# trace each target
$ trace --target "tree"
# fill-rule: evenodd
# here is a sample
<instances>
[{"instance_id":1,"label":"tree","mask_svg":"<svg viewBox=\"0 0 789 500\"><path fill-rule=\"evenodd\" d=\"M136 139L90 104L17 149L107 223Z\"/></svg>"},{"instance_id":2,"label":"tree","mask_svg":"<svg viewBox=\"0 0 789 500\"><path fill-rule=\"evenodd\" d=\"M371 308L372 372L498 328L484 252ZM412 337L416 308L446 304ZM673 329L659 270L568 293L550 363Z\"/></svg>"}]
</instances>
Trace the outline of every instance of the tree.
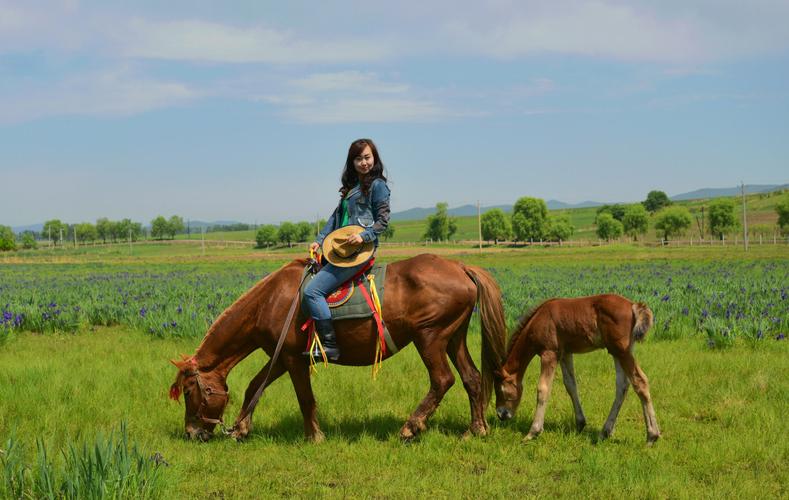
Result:
<instances>
[{"instance_id":1,"label":"tree","mask_svg":"<svg viewBox=\"0 0 789 500\"><path fill-rule=\"evenodd\" d=\"M311 223L304 221L296 224L297 232L297 241L304 242L311 241L313 235L314 229Z\"/></svg>"},{"instance_id":2,"label":"tree","mask_svg":"<svg viewBox=\"0 0 789 500\"><path fill-rule=\"evenodd\" d=\"M440 202L436 204L436 212L426 218L426 231L423 237L434 241L447 240L457 231L457 225L455 219L448 216L448 204L444 202Z\"/></svg>"},{"instance_id":3,"label":"tree","mask_svg":"<svg viewBox=\"0 0 789 500\"><path fill-rule=\"evenodd\" d=\"M723 239L724 235L729 233L736 229L738 225L734 212L735 208L735 204L733 200L729 198L719 198L711 201L709 205L708 215L709 229L711 235L716 236L720 239Z\"/></svg>"},{"instance_id":4,"label":"tree","mask_svg":"<svg viewBox=\"0 0 789 500\"><path fill-rule=\"evenodd\" d=\"M671 205L671 202L665 192L657 190L653 190L648 193L646 200L642 202L644 206L650 213L654 213L664 207Z\"/></svg>"},{"instance_id":5,"label":"tree","mask_svg":"<svg viewBox=\"0 0 789 500\"><path fill-rule=\"evenodd\" d=\"M93 224L85 222L75 225L75 229L76 235L77 240L81 242L94 241L97 239L97 232L96 228Z\"/></svg>"},{"instance_id":6,"label":"tree","mask_svg":"<svg viewBox=\"0 0 789 500\"><path fill-rule=\"evenodd\" d=\"M776 204L775 210L778 215L778 224L783 234L789 233L789 194Z\"/></svg>"},{"instance_id":7,"label":"tree","mask_svg":"<svg viewBox=\"0 0 789 500\"><path fill-rule=\"evenodd\" d=\"M608 212L603 212L597 217L596 222L597 228L596 233L598 237L605 240L609 240L618 238L623 234L624 230L623 224L617 220Z\"/></svg>"},{"instance_id":8,"label":"tree","mask_svg":"<svg viewBox=\"0 0 789 500\"><path fill-rule=\"evenodd\" d=\"M622 220L624 232L630 236L637 239L639 235L643 235L647 233L649 225L649 218L646 208L641 204L637 204L626 207L624 215Z\"/></svg>"},{"instance_id":9,"label":"tree","mask_svg":"<svg viewBox=\"0 0 789 500\"><path fill-rule=\"evenodd\" d=\"M151 221L151 236L156 239L163 239L166 234L168 234L169 230L168 221L164 217L160 215Z\"/></svg>"},{"instance_id":10,"label":"tree","mask_svg":"<svg viewBox=\"0 0 789 500\"><path fill-rule=\"evenodd\" d=\"M37 248L37 243L35 233L32 231L24 231L21 236L22 247L25 249L33 249Z\"/></svg>"},{"instance_id":11,"label":"tree","mask_svg":"<svg viewBox=\"0 0 789 500\"><path fill-rule=\"evenodd\" d=\"M42 234L56 243L61 240L60 235L62 229L65 237L69 227L58 219L53 219L45 222L42 230Z\"/></svg>"},{"instance_id":12,"label":"tree","mask_svg":"<svg viewBox=\"0 0 789 500\"><path fill-rule=\"evenodd\" d=\"M277 227L273 225L260 225L256 233L256 237L257 247L261 248L275 244L277 241L278 236Z\"/></svg>"},{"instance_id":13,"label":"tree","mask_svg":"<svg viewBox=\"0 0 789 500\"><path fill-rule=\"evenodd\" d=\"M607 204L603 205L597 209L596 214L599 215L604 212L610 213L615 220L623 221L624 216L626 211L625 207L619 204L615 204L611 205Z\"/></svg>"},{"instance_id":14,"label":"tree","mask_svg":"<svg viewBox=\"0 0 789 500\"><path fill-rule=\"evenodd\" d=\"M508 240L512 234L512 227L510 221L502 209L494 208L481 215L481 227L482 239L489 241L493 241L495 245L500 241Z\"/></svg>"},{"instance_id":15,"label":"tree","mask_svg":"<svg viewBox=\"0 0 789 500\"><path fill-rule=\"evenodd\" d=\"M174 239L176 234L185 231L185 225L181 216L173 215L167 222L167 234L169 234L171 239Z\"/></svg>"},{"instance_id":16,"label":"tree","mask_svg":"<svg viewBox=\"0 0 789 500\"><path fill-rule=\"evenodd\" d=\"M105 217L97 219L96 223L96 227L97 237L102 240L103 243L106 243L108 237L112 236L111 235L112 222L108 218Z\"/></svg>"},{"instance_id":17,"label":"tree","mask_svg":"<svg viewBox=\"0 0 789 500\"><path fill-rule=\"evenodd\" d=\"M664 239L667 240L671 237L683 235L692 222L691 214L687 208L680 206L666 207L656 215L655 226L656 229L663 232Z\"/></svg>"},{"instance_id":18,"label":"tree","mask_svg":"<svg viewBox=\"0 0 789 500\"><path fill-rule=\"evenodd\" d=\"M565 241L569 239L575 231L575 227L571 224L569 216L565 214L549 217L548 224L547 239L551 241Z\"/></svg>"},{"instance_id":19,"label":"tree","mask_svg":"<svg viewBox=\"0 0 789 500\"><path fill-rule=\"evenodd\" d=\"M513 208L512 223L512 228L515 238L520 241L535 240L541 240L547 235L548 223L548 210L544 200L538 198L526 197L522 197L516 201Z\"/></svg>"},{"instance_id":20,"label":"tree","mask_svg":"<svg viewBox=\"0 0 789 500\"><path fill-rule=\"evenodd\" d=\"M2 225L0 225L0 251L5 251L16 250L16 246L15 235L11 227Z\"/></svg>"},{"instance_id":21,"label":"tree","mask_svg":"<svg viewBox=\"0 0 789 500\"><path fill-rule=\"evenodd\" d=\"M289 247L291 247L291 243L296 240L298 233L297 227L294 223L288 222L283 222L280 226L278 232L278 237L279 241L283 243L287 243Z\"/></svg>"},{"instance_id":22,"label":"tree","mask_svg":"<svg viewBox=\"0 0 789 500\"><path fill-rule=\"evenodd\" d=\"M393 237L395 233L395 227L390 222L381 234L381 238L382 236L386 242L388 239Z\"/></svg>"}]
</instances>

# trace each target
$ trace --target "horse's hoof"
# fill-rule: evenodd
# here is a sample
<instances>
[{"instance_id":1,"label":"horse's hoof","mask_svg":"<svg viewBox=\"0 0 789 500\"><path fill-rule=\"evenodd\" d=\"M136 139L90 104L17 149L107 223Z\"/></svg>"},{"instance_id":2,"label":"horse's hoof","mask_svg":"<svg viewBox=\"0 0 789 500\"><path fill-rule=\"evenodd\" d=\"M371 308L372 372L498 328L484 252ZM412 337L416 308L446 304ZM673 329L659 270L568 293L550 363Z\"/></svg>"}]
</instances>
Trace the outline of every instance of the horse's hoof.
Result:
<instances>
[{"instance_id":1,"label":"horse's hoof","mask_svg":"<svg viewBox=\"0 0 789 500\"><path fill-rule=\"evenodd\" d=\"M523 441L524 443L529 442L535 439L539 436L539 433L537 433L529 432L523 439Z\"/></svg>"},{"instance_id":2,"label":"horse's hoof","mask_svg":"<svg viewBox=\"0 0 789 500\"><path fill-rule=\"evenodd\" d=\"M613 430L608 430L610 429L603 428L600 433L599 436L599 440L604 441L602 440L606 440L609 438L613 435Z\"/></svg>"},{"instance_id":3,"label":"horse's hoof","mask_svg":"<svg viewBox=\"0 0 789 500\"><path fill-rule=\"evenodd\" d=\"M586 425L586 420L576 421L576 428L577 432L582 432Z\"/></svg>"},{"instance_id":4,"label":"horse's hoof","mask_svg":"<svg viewBox=\"0 0 789 500\"><path fill-rule=\"evenodd\" d=\"M314 444L319 444L325 441L325 436L322 431L319 430L310 435L305 436L307 441L308 441Z\"/></svg>"},{"instance_id":5,"label":"horse's hoof","mask_svg":"<svg viewBox=\"0 0 789 500\"><path fill-rule=\"evenodd\" d=\"M647 446L651 447L652 446L653 446L660 437L660 433L655 435L648 435L647 438Z\"/></svg>"}]
</instances>

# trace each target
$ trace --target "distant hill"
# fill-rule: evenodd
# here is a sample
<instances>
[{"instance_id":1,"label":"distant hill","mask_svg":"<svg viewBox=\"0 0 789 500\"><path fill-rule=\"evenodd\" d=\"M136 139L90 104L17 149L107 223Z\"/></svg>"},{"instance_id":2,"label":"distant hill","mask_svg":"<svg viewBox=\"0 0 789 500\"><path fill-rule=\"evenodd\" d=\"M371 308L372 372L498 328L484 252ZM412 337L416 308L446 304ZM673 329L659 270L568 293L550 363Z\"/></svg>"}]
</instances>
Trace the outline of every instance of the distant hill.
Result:
<instances>
[{"instance_id":1,"label":"distant hill","mask_svg":"<svg viewBox=\"0 0 789 500\"><path fill-rule=\"evenodd\" d=\"M733 187L731 188L705 188L669 197L674 201L681 201L699 199L704 199L721 197L736 196L741 194L741 187ZM745 185L745 190L746 194L764 193L784 189L789 189L789 184L781 185Z\"/></svg>"}]
</instances>

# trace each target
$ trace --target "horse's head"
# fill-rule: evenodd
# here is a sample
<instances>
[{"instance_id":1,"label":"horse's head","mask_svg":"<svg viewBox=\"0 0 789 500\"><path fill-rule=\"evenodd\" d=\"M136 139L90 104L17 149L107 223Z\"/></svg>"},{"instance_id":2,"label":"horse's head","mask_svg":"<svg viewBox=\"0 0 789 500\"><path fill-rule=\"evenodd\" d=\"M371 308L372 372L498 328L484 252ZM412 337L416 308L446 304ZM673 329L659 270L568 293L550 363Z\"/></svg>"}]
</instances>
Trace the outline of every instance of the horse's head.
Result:
<instances>
[{"instance_id":1,"label":"horse's head","mask_svg":"<svg viewBox=\"0 0 789 500\"><path fill-rule=\"evenodd\" d=\"M185 431L188 438L206 441L212 437L215 426L222 423L222 415L228 401L227 387L224 378L213 372L201 372L198 368L194 358L182 355L182 361L170 360L179 370L175 381L170 388L170 398L177 401L183 391L185 407Z\"/></svg>"},{"instance_id":2,"label":"horse's head","mask_svg":"<svg viewBox=\"0 0 789 500\"><path fill-rule=\"evenodd\" d=\"M496 395L496 411L497 415L500 420L508 420L514 417L522 396L522 378L515 374L510 374L504 368L494 371L494 387Z\"/></svg>"}]
</instances>

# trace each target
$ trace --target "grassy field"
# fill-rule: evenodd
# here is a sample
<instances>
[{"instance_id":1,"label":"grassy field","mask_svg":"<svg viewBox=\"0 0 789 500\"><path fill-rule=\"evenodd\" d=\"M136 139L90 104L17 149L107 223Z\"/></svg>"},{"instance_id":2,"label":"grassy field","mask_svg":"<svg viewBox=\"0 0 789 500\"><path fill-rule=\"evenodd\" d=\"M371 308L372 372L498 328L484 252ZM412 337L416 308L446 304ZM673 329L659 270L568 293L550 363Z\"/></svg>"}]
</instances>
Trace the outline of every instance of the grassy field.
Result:
<instances>
[{"instance_id":1,"label":"grassy field","mask_svg":"<svg viewBox=\"0 0 789 500\"><path fill-rule=\"evenodd\" d=\"M303 249L269 251L210 247L205 255L191 244L137 245L131 251L102 247L0 256L0 306L24 327L0 326L0 449L7 451L8 436L15 435L32 478L37 470L36 438L44 444L54 467L64 463L63 448L127 424L129 438L147 458L158 452L169 465L160 467L157 493L166 498L257 498L266 496L387 497L573 496L596 497L786 497L789 480L784 468L789 454L785 409L789 394L789 343L784 337L789 331L789 263L785 247L755 247L747 254L736 248L653 248L622 245L594 248L475 249L437 246L430 250L490 269L501 284L510 325L529 307L555 294L568 296L613 291L650 303L657 322L635 354L649 378L663 439L647 449L640 406L632 390L624 404L613 439L603 442L596 439L614 397L614 372L610 357L602 351L575 357L579 391L589 423L585 432L575 434L571 404L557 375L542 437L531 443L520 442L532 421L537 364L528 368L524 401L515 420L501 425L489 408L490 435L481 439L461 439L469 421L467 398L458 378L420 440L406 445L398 441L398 429L428 389L427 374L413 346L386 362L377 381L371 381L369 368L328 367L312 377L326 442L315 446L302 441L301 415L290 383L283 377L267 391L256 414L254 431L244 444L219 437L204 445L183 440L183 407L166 398L176 370L166 360L194 351L208 322L262 274L303 253ZM266 359L256 352L231 372L228 421L237 414L245 386ZM392 261L424 251L422 247L382 248L380 258ZM470 334L473 356L478 359L478 326L473 324Z\"/></svg>"}]
</instances>

